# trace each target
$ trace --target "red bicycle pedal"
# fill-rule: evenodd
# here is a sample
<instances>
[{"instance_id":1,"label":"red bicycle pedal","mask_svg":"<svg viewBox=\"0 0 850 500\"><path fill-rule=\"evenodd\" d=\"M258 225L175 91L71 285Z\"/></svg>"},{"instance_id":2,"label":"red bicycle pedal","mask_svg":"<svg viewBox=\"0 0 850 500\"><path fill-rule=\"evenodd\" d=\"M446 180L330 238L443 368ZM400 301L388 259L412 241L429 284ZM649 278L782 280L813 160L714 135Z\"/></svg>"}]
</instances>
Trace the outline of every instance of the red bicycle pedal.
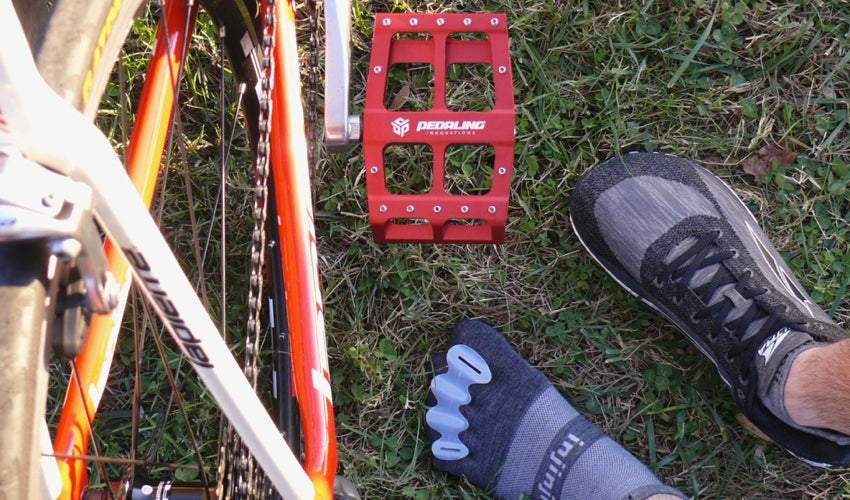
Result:
<instances>
[{"instance_id":1,"label":"red bicycle pedal","mask_svg":"<svg viewBox=\"0 0 850 500\"><path fill-rule=\"evenodd\" d=\"M504 14L378 14L375 23L363 121L363 137L370 220L376 242L461 243L502 243L504 239L514 155L515 115L507 19ZM409 85L402 86L394 96L389 86L391 75L396 68L430 68L433 73L428 80L431 102L422 109L403 109L396 101L406 101ZM402 159L415 166L416 172L399 174L387 160L387 154L394 146L412 152ZM490 185L475 185L469 190L467 180L455 181L455 177L470 178L470 164L449 155L463 156L463 148L474 162L482 163L477 180L490 178ZM393 176L403 184L414 178L430 178L423 189L409 191L388 187L388 179ZM464 94L482 89L474 85L487 83L470 110L464 103ZM474 81L461 81L466 68L474 68ZM431 149L431 160L421 153L422 147Z\"/></svg>"}]
</instances>

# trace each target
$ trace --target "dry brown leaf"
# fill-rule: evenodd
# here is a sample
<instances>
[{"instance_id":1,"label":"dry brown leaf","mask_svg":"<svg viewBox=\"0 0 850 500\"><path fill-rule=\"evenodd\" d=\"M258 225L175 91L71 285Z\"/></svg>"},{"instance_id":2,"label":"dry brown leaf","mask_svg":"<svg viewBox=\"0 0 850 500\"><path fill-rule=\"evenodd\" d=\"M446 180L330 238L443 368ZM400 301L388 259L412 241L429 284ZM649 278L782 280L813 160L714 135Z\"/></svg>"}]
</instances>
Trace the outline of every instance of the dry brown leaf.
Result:
<instances>
[{"instance_id":1,"label":"dry brown leaf","mask_svg":"<svg viewBox=\"0 0 850 500\"><path fill-rule=\"evenodd\" d=\"M775 163L777 167L789 167L796 161L798 154L796 151L789 151L776 144L769 144L759 149L758 154L767 161L768 164Z\"/></svg>"},{"instance_id":2,"label":"dry brown leaf","mask_svg":"<svg viewBox=\"0 0 850 500\"><path fill-rule=\"evenodd\" d=\"M402 108L408 98L410 94L410 85L404 85L395 95L388 109L390 111L397 111Z\"/></svg>"},{"instance_id":3,"label":"dry brown leaf","mask_svg":"<svg viewBox=\"0 0 850 500\"><path fill-rule=\"evenodd\" d=\"M723 161L720 157L714 156L709 156L704 158L702 162L703 166L708 167L706 168L712 169L717 168L718 165L722 165Z\"/></svg>"},{"instance_id":4,"label":"dry brown leaf","mask_svg":"<svg viewBox=\"0 0 850 500\"><path fill-rule=\"evenodd\" d=\"M753 175L758 183L761 183L761 175L771 172L771 168L768 162L763 158L759 156L754 156L744 160L741 164L745 173Z\"/></svg>"},{"instance_id":5,"label":"dry brown leaf","mask_svg":"<svg viewBox=\"0 0 850 500\"><path fill-rule=\"evenodd\" d=\"M755 153L757 154L742 161L741 165L745 173L752 175L755 177L757 183L761 184L761 175L772 172L774 168L784 168L793 165L797 158L798 152L784 148L776 143L764 145Z\"/></svg>"}]
</instances>

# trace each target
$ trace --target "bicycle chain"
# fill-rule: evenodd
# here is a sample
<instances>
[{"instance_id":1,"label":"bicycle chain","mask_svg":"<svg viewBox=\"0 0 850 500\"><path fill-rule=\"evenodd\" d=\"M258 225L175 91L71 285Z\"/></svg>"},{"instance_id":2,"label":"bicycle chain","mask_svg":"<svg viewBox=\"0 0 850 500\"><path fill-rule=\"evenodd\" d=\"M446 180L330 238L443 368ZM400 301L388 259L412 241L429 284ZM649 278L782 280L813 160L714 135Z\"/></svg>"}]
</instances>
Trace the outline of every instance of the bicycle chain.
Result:
<instances>
[{"instance_id":1,"label":"bicycle chain","mask_svg":"<svg viewBox=\"0 0 850 500\"><path fill-rule=\"evenodd\" d=\"M256 390L257 380L257 361L261 335L261 314L266 241L265 226L267 211L270 143L274 62L273 60L276 0L267 0L264 18L262 45L263 60L262 65L259 125L259 135L255 165L255 183L253 212L254 220L251 255L252 270L250 276L244 364L243 372ZM276 495L268 479L262 472L231 426L228 423L222 446L222 456L239 456L237 463L228 465L222 459L219 466L218 498L270 498ZM318 4L317 0L307 0L304 5L309 16L309 46L308 50L306 123L308 163L311 173L316 161L318 146L318 87L319 81ZM224 484L228 484L228 491L223 491Z\"/></svg>"},{"instance_id":2,"label":"bicycle chain","mask_svg":"<svg viewBox=\"0 0 850 500\"><path fill-rule=\"evenodd\" d=\"M318 128L319 46L319 21L318 2L314 0L307 0L304 5L309 16L309 36L307 82L308 91L307 96L306 126L308 162L312 178L313 170L317 164L316 160L319 143L317 134Z\"/></svg>"},{"instance_id":3,"label":"bicycle chain","mask_svg":"<svg viewBox=\"0 0 850 500\"><path fill-rule=\"evenodd\" d=\"M274 76L274 60L273 53L275 42L276 18L276 0L266 0L264 12L261 44L262 62L260 80L261 93L258 97L260 106L258 129L259 134L254 165L255 179L253 206L254 227L252 232L251 265L248 299L248 316L246 328L245 352L243 372L256 391L257 385L257 354L260 348L261 328L260 316L262 307L263 283L263 270L265 259L266 236L265 229L267 214L271 118L273 106L272 95ZM232 498L271 498L272 486L229 423L225 429L220 450L221 457L218 469L217 494L219 499ZM230 457L239 456L235 464Z\"/></svg>"}]
</instances>

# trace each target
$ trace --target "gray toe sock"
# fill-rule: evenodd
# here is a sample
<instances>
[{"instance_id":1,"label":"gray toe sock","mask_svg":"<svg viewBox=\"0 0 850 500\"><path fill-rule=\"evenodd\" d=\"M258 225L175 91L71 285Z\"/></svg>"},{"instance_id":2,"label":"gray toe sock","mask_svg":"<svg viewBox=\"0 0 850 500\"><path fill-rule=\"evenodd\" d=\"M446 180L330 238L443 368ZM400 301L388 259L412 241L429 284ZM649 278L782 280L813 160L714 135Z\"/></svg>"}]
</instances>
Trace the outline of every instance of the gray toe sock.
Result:
<instances>
[{"instance_id":1,"label":"gray toe sock","mask_svg":"<svg viewBox=\"0 0 850 500\"><path fill-rule=\"evenodd\" d=\"M686 498L683 494L662 484L646 466L587 421L565 400L540 372L532 367L515 352L497 331L479 321L463 321L453 331L453 344L466 344L483 357L493 375L489 383L470 385L471 402L460 409L470 426L458 436L469 451L469 455L457 460L433 460L438 469L460 476L502 498L517 498L524 496L541 499L645 499L655 494L664 493ZM429 428L431 440L439 438L440 434Z\"/></svg>"}]
</instances>

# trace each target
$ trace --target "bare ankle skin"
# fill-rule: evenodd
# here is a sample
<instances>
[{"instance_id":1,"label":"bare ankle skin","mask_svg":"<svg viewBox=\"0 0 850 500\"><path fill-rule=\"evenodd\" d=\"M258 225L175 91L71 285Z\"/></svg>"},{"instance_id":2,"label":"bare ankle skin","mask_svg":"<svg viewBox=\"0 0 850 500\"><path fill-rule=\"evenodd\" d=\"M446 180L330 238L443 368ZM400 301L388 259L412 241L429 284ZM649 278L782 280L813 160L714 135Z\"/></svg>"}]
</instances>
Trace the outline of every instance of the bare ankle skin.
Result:
<instances>
[{"instance_id":1,"label":"bare ankle skin","mask_svg":"<svg viewBox=\"0 0 850 500\"><path fill-rule=\"evenodd\" d=\"M785 406L789 416L797 423L804 426L828 429L850 436L850 338L833 344L812 348L798 355L792 364L785 386Z\"/></svg>"}]
</instances>

